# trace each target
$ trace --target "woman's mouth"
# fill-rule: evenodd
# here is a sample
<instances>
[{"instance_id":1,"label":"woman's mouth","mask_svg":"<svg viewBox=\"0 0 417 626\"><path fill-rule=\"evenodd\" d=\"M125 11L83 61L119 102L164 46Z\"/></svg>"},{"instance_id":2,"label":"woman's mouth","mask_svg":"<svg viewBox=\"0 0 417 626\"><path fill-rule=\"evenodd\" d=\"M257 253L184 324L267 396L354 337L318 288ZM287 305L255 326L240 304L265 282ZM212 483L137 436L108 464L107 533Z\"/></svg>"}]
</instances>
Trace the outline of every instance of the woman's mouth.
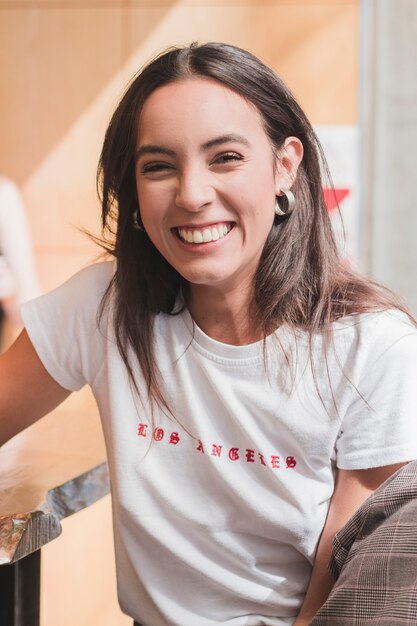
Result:
<instances>
[{"instance_id":1,"label":"woman's mouth","mask_svg":"<svg viewBox=\"0 0 417 626\"><path fill-rule=\"evenodd\" d=\"M226 223L218 223L198 228L196 227L177 227L175 230L178 237L185 243L197 244L206 243L220 239L224 237L229 233L233 226L231 222Z\"/></svg>"}]
</instances>

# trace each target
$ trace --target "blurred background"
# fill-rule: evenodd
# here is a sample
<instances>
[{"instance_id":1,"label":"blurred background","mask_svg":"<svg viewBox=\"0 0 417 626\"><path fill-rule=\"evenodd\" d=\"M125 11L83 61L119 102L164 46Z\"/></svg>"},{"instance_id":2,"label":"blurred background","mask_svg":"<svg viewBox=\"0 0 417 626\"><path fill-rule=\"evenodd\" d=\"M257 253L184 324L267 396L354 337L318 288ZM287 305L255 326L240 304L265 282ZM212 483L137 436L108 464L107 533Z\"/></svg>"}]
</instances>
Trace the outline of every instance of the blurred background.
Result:
<instances>
[{"instance_id":1,"label":"blurred background","mask_svg":"<svg viewBox=\"0 0 417 626\"><path fill-rule=\"evenodd\" d=\"M16 183L32 243L34 278L33 289L49 290L97 257L99 250L78 228L99 232L99 208L95 185L95 171L106 126L128 80L146 61L169 45L212 40L225 41L247 48L271 66L285 79L315 126L327 154L337 194L326 191L326 199L347 261L398 291L416 313L417 220L415 180L417 127L417 2L410 0L292 0L0 0L0 147L0 174ZM64 534L42 550L42 626L123 626L132 622L121 614L117 604L114 574L110 503L109 497L63 522ZM74 395L47 420L60 420L69 437L74 414L90 423L98 420L91 397L86 390ZM337 216L337 199L343 216L345 236ZM10 337L17 333L18 322L4 332ZM11 207L5 221L14 219Z\"/></svg>"}]
</instances>

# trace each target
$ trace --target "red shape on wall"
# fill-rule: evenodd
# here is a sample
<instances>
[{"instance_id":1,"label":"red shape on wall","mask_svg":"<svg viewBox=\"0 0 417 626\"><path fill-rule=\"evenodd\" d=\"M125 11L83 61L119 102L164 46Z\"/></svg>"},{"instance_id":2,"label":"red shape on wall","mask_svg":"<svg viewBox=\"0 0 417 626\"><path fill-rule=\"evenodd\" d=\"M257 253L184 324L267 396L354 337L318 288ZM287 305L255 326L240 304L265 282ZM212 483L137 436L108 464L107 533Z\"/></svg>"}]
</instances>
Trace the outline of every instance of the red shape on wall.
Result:
<instances>
[{"instance_id":1,"label":"red shape on wall","mask_svg":"<svg viewBox=\"0 0 417 626\"><path fill-rule=\"evenodd\" d=\"M351 190L348 188L323 188L323 193L326 206L328 211L331 212L339 206L344 199L348 196Z\"/></svg>"}]
</instances>

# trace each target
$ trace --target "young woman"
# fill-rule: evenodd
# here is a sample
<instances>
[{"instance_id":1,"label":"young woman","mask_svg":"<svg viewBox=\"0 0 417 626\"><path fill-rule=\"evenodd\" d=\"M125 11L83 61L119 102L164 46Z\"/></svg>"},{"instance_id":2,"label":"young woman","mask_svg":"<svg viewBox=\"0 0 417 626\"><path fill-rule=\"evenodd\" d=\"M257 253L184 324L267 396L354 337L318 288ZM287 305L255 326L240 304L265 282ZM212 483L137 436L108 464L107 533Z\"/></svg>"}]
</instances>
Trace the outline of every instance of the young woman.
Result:
<instances>
[{"instance_id":1,"label":"young woman","mask_svg":"<svg viewBox=\"0 0 417 626\"><path fill-rule=\"evenodd\" d=\"M214 43L170 50L149 64L132 82L109 124L100 161L104 233L111 234L106 247L115 260L87 267L60 288L23 308L26 330L0 362L1 381L0 410L3 441L50 410L74 390L90 384L101 412L111 474L119 597L123 611L145 626L271 625L307 625L332 588L327 568L333 537L368 495L400 466L417 457L417 426L412 409L416 401L417 330L393 294L349 271L339 259L322 194L321 151L310 123L283 82L250 53L229 45Z\"/></svg>"}]
</instances>

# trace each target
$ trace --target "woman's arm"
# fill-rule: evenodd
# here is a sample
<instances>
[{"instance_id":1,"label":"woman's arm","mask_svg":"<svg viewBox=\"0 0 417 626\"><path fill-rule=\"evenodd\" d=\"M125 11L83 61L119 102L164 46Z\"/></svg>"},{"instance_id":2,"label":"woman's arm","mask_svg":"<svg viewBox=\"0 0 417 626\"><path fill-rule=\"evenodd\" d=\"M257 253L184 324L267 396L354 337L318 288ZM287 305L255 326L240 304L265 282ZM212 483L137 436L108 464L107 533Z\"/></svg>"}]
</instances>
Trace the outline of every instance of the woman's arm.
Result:
<instances>
[{"instance_id":1,"label":"woman's arm","mask_svg":"<svg viewBox=\"0 0 417 626\"><path fill-rule=\"evenodd\" d=\"M52 410L71 393L59 385L49 374L40 360L26 332L23 331L12 346L5 353L0 356L0 445L37 420Z\"/></svg>"},{"instance_id":2,"label":"woman's arm","mask_svg":"<svg viewBox=\"0 0 417 626\"><path fill-rule=\"evenodd\" d=\"M371 493L390 476L405 464L403 463L364 470L338 470L335 488L325 525L320 538L311 578L302 608L293 626L308 626L317 611L325 602L332 588L334 582L329 573L327 568L331 553L334 536L339 531Z\"/></svg>"}]
</instances>

